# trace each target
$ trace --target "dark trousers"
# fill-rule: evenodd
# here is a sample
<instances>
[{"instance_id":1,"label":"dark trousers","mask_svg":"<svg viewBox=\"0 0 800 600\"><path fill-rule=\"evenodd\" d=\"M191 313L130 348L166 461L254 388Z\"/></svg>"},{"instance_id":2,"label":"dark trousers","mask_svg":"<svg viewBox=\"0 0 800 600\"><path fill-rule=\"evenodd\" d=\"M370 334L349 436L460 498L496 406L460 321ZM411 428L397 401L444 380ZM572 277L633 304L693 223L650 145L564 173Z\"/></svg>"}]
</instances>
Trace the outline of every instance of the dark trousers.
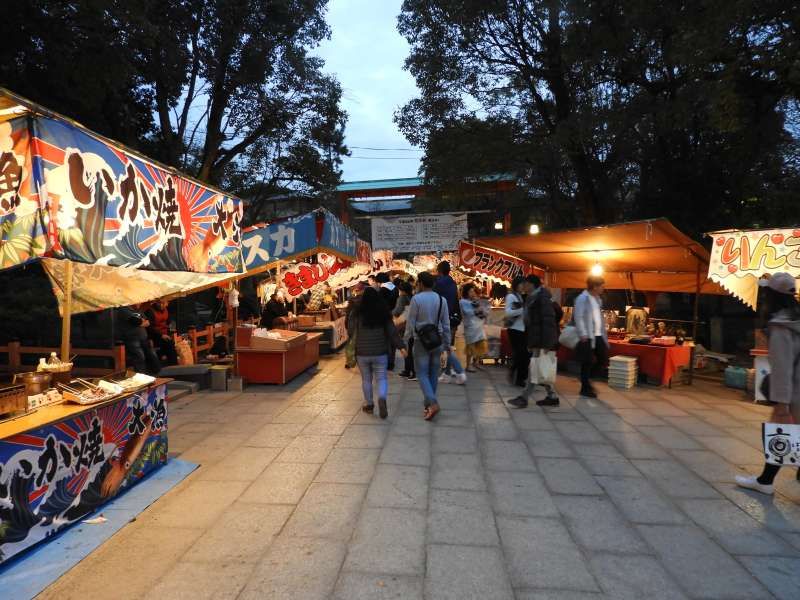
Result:
<instances>
[{"instance_id":1,"label":"dark trousers","mask_svg":"<svg viewBox=\"0 0 800 600\"><path fill-rule=\"evenodd\" d=\"M590 378L592 373L593 362L596 358L596 362L601 369L605 367L608 357L608 348L603 337L599 336L595 338L595 347L591 348L591 341L580 342L576 350L577 357L581 364L581 384L583 389L591 388Z\"/></svg>"},{"instance_id":2,"label":"dark trousers","mask_svg":"<svg viewBox=\"0 0 800 600\"><path fill-rule=\"evenodd\" d=\"M153 341L159 357L164 357L164 361L167 366L178 365L178 360L174 340L161 338Z\"/></svg>"},{"instance_id":3,"label":"dark trousers","mask_svg":"<svg viewBox=\"0 0 800 600\"><path fill-rule=\"evenodd\" d=\"M407 347L407 355L404 361L404 371L407 373L415 373L415 370L413 358L413 350L414 340L413 338L408 341Z\"/></svg>"},{"instance_id":4,"label":"dark trousers","mask_svg":"<svg viewBox=\"0 0 800 600\"><path fill-rule=\"evenodd\" d=\"M515 385L524 386L527 378L530 360L530 354L527 349L527 340L525 332L509 328L507 331L512 350L512 354L511 371L512 381Z\"/></svg>"}]
</instances>

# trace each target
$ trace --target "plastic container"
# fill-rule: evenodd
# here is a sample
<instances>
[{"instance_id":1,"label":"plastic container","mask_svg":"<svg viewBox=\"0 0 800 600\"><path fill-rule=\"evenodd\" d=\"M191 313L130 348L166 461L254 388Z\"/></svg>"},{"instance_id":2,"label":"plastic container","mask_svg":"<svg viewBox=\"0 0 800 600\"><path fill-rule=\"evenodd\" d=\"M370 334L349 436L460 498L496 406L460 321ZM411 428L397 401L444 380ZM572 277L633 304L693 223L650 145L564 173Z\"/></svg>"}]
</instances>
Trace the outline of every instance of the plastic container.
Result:
<instances>
[{"instance_id":1,"label":"plastic container","mask_svg":"<svg viewBox=\"0 0 800 600\"><path fill-rule=\"evenodd\" d=\"M745 390L747 385L747 368L728 366L724 372L724 377L725 385L732 388L737 389Z\"/></svg>"}]
</instances>

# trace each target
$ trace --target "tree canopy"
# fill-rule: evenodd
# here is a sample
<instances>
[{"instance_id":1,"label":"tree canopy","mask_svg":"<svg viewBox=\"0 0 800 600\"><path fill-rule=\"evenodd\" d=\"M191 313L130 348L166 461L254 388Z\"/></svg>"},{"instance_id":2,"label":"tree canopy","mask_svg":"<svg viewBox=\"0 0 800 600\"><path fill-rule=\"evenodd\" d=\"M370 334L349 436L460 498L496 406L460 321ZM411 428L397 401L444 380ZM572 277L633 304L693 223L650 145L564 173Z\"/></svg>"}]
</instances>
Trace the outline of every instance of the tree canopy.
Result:
<instances>
[{"instance_id":1,"label":"tree canopy","mask_svg":"<svg viewBox=\"0 0 800 600\"><path fill-rule=\"evenodd\" d=\"M693 233L722 226L797 222L800 196L798 162L798 83L800 79L800 9L797 3L778 0L700 0L643 2L638 0L405 0L398 27L412 47L405 66L416 79L421 94L397 111L396 121L410 141L427 149L422 166L430 183L442 184L490 172L513 172L527 185L531 198L548 203L555 226L603 223L629 218L666 216Z\"/></svg>"},{"instance_id":2,"label":"tree canopy","mask_svg":"<svg viewBox=\"0 0 800 600\"><path fill-rule=\"evenodd\" d=\"M220 185L255 202L288 189L308 193L329 191L339 180L346 115L340 107L341 89L336 79L325 73L323 61L309 52L330 34L325 19L326 0L71 0L35 0L19 4L0 21L0 84L206 182Z\"/></svg>"}]
</instances>

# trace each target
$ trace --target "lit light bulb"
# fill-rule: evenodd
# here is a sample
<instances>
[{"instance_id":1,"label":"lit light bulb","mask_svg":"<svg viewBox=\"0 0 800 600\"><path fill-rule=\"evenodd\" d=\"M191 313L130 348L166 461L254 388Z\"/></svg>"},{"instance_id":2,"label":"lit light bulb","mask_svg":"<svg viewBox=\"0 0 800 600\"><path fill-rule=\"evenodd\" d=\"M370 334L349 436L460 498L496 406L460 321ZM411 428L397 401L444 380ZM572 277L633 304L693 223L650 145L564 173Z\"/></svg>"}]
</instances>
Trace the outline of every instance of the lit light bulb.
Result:
<instances>
[{"instance_id":1,"label":"lit light bulb","mask_svg":"<svg viewBox=\"0 0 800 600\"><path fill-rule=\"evenodd\" d=\"M535 235L539 233L540 232L540 228L538 224L531 224L529 228L529 232L531 235Z\"/></svg>"},{"instance_id":2,"label":"lit light bulb","mask_svg":"<svg viewBox=\"0 0 800 600\"><path fill-rule=\"evenodd\" d=\"M499 221L497 221L496 223L495 221L494 228L496 230L502 230L503 228L503 223Z\"/></svg>"},{"instance_id":3,"label":"lit light bulb","mask_svg":"<svg viewBox=\"0 0 800 600\"><path fill-rule=\"evenodd\" d=\"M604 271L602 265L598 262L597 261L591 268L590 272L592 276L598 277L602 275Z\"/></svg>"}]
</instances>

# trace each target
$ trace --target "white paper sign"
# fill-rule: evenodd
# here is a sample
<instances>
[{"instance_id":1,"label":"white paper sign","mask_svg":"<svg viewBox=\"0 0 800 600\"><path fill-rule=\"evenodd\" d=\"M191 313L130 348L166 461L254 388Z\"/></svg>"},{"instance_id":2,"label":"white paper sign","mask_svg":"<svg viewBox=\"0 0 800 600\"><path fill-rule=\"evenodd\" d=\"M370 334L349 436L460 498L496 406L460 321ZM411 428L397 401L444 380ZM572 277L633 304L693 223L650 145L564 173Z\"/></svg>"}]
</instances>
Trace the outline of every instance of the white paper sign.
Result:
<instances>
[{"instance_id":1,"label":"white paper sign","mask_svg":"<svg viewBox=\"0 0 800 600\"><path fill-rule=\"evenodd\" d=\"M411 252L438 252L456 249L460 240L468 236L468 221L466 213L454 214L430 215L372 218L372 240L373 250L386 249L396 253Z\"/></svg>"},{"instance_id":2,"label":"white paper sign","mask_svg":"<svg viewBox=\"0 0 800 600\"><path fill-rule=\"evenodd\" d=\"M792 424L763 423L763 440L766 462L775 465L800 466L800 425Z\"/></svg>"}]
</instances>

